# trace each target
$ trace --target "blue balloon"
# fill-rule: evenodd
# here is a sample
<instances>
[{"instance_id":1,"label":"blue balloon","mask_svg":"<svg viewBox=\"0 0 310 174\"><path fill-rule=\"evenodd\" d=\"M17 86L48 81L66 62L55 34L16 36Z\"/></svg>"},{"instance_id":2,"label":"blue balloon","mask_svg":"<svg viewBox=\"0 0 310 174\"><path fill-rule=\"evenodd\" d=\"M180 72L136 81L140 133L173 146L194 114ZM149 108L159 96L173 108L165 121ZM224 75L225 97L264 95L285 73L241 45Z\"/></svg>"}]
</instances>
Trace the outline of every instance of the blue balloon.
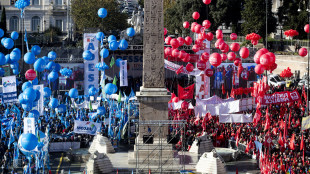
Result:
<instances>
[{"instance_id":1,"label":"blue balloon","mask_svg":"<svg viewBox=\"0 0 310 174\"><path fill-rule=\"evenodd\" d=\"M24 56L24 61L28 64L32 64L36 61L35 56L32 52L27 52Z\"/></svg>"},{"instance_id":2,"label":"blue balloon","mask_svg":"<svg viewBox=\"0 0 310 174\"><path fill-rule=\"evenodd\" d=\"M6 59L4 54L0 52L0 66L3 65L7 64L6 63Z\"/></svg>"},{"instance_id":3,"label":"blue balloon","mask_svg":"<svg viewBox=\"0 0 310 174\"><path fill-rule=\"evenodd\" d=\"M57 72L59 72L61 68L60 64L56 63L55 64L55 65L52 70L52 71Z\"/></svg>"},{"instance_id":4,"label":"blue balloon","mask_svg":"<svg viewBox=\"0 0 310 174\"><path fill-rule=\"evenodd\" d=\"M109 49L113 51L117 50L119 45L118 46L118 42L116 41L111 41L109 44Z\"/></svg>"},{"instance_id":5,"label":"blue balloon","mask_svg":"<svg viewBox=\"0 0 310 174\"><path fill-rule=\"evenodd\" d=\"M1 39L4 35L4 32L0 27L0 37Z\"/></svg>"},{"instance_id":6,"label":"blue balloon","mask_svg":"<svg viewBox=\"0 0 310 174\"><path fill-rule=\"evenodd\" d=\"M46 86L43 90L44 93L43 94L44 97L50 97L51 93L52 93L51 89L47 87Z\"/></svg>"},{"instance_id":7,"label":"blue balloon","mask_svg":"<svg viewBox=\"0 0 310 174\"><path fill-rule=\"evenodd\" d=\"M35 90L36 94L36 97L34 101L38 101L40 99L40 95L41 95L39 90Z\"/></svg>"},{"instance_id":8,"label":"blue balloon","mask_svg":"<svg viewBox=\"0 0 310 174\"><path fill-rule=\"evenodd\" d=\"M102 40L104 37L105 36L103 32L99 32L96 34L96 38L98 41L102 41Z\"/></svg>"},{"instance_id":9,"label":"blue balloon","mask_svg":"<svg viewBox=\"0 0 310 174\"><path fill-rule=\"evenodd\" d=\"M58 73L54 71L53 71L49 73L48 78L48 80L51 82L55 82L53 81L57 80L58 77Z\"/></svg>"},{"instance_id":10,"label":"blue balloon","mask_svg":"<svg viewBox=\"0 0 310 174\"><path fill-rule=\"evenodd\" d=\"M0 68L0 76L3 77L5 73L5 70L2 68Z\"/></svg>"},{"instance_id":11,"label":"blue balloon","mask_svg":"<svg viewBox=\"0 0 310 174\"><path fill-rule=\"evenodd\" d=\"M31 81L32 85L38 85L38 78L36 77L35 79Z\"/></svg>"},{"instance_id":12,"label":"blue balloon","mask_svg":"<svg viewBox=\"0 0 310 174\"><path fill-rule=\"evenodd\" d=\"M58 104L57 111L59 113L64 114L66 111L66 105L62 104L60 104L59 106Z\"/></svg>"},{"instance_id":13,"label":"blue balloon","mask_svg":"<svg viewBox=\"0 0 310 174\"><path fill-rule=\"evenodd\" d=\"M104 115L106 112L105 108L101 106L97 108L97 114L100 115Z\"/></svg>"},{"instance_id":14,"label":"blue balloon","mask_svg":"<svg viewBox=\"0 0 310 174\"><path fill-rule=\"evenodd\" d=\"M39 55L41 53L41 49L38 45L34 45L33 47L32 45L31 51L35 56Z\"/></svg>"},{"instance_id":15,"label":"blue balloon","mask_svg":"<svg viewBox=\"0 0 310 174\"><path fill-rule=\"evenodd\" d=\"M49 103L49 107L52 109L55 109L58 105L58 100L56 98L52 98Z\"/></svg>"},{"instance_id":16,"label":"blue balloon","mask_svg":"<svg viewBox=\"0 0 310 174\"><path fill-rule=\"evenodd\" d=\"M96 88L92 86L92 87L89 88L88 93L91 97L92 96L96 95L97 91L98 92Z\"/></svg>"},{"instance_id":17,"label":"blue balloon","mask_svg":"<svg viewBox=\"0 0 310 174\"><path fill-rule=\"evenodd\" d=\"M128 42L124 39L123 38L120 42L119 47L121 50L126 50L128 47Z\"/></svg>"},{"instance_id":18,"label":"blue balloon","mask_svg":"<svg viewBox=\"0 0 310 174\"><path fill-rule=\"evenodd\" d=\"M11 33L11 37L13 40L17 40L19 36L18 32L14 31Z\"/></svg>"},{"instance_id":19,"label":"blue balloon","mask_svg":"<svg viewBox=\"0 0 310 174\"><path fill-rule=\"evenodd\" d=\"M100 51L100 56L104 58L107 58L109 56L109 52L108 49L104 48Z\"/></svg>"},{"instance_id":20,"label":"blue balloon","mask_svg":"<svg viewBox=\"0 0 310 174\"><path fill-rule=\"evenodd\" d=\"M19 49L14 49L10 54L10 58L11 62L15 62L19 61L21 57L21 53Z\"/></svg>"},{"instance_id":21,"label":"blue balloon","mask_svg":"<svg viewBox=\"0 0 310 174\"><path fill-rule=\"evenodd\" d=\"M97 15L101 18L105 18L107 15L107 10L104 8L100 8L97 13L99 14Z\"/></svg>"},{"instance_id":22,"label":"blue balloon","mask_svg":"<svg viewBox=\"0 0 310 174\"><path fill-rule=\"evenodd\" d=\"M45 64L48 64L49 62L49 60L47 56L43 56L42 58L45 62Z\"/></svg>"},{"instance_id":23,"label":"blue balloon","mask_svg":"<svg viewBox=\"0 0 310 174\"><path fill-rule=\"evenodd\" d=\"M82 56L84 60L93 60L93 58L94 58L92 53L88 50L87 50L85 51L84 51Z\"/></svg>"},{"instance_id":24,"label":"blue balloon","mask_svg":"<svg viewBox=\"0 0 310 174\"><path fill-rule=\"evenodd\" d=\"M19 67L19 66L18 62L12 62L14 63L10 64L11 69L18 69Z\"/></svg>"},{"instance_id":25,"label":"blue balloon","mask_svg":"<svg viewBox=\"0 0 310 174\"><path fill-rule=\"evenodd\" d=\"M35 118L35 120L39 120L38 119L40 115L39 111L35 110L31 110L28 115L29 118ZM40 138L42 138L41 135Z\"/></svg>"},{"instance_id":26,"label":"blue balloon","mask_svg":"<svg viewBox=\"0 0 310 174\"><path fill-rule=\"evenodd\" d=\"M22 91L24 91L28 88L32 88L33 86L31 82L24 82L22 86Z\"/></svg>"},{"instance_id":27,"label":"blue balloon","mask_svg":"<svg viewBox=\"0 0 310 174\"><path fill-rule=\"evenodd\" d=\"M70 97L75 99L76 98L78 97L78 90L74 88L72 88L71 90L70 88L69 95Z\"/></svg>"},{"instance_id":28,"label":"blue balloon","mask_svg":"<svg viewBox=\"0 0 310 174\"><path fill-rule=\"evenodd\" d=\"M56 52L52 51L51 50L48 54L48 59L52 61L56 59L57 57L57 56Z\"/></svg>"},{"instance_id":29,"label":"blue balloon","mask_svg":"<svg viewBox=\"0 0 310 174\"><path fill-rule=\"evenodd\" d=\"M117 92L117 86L111 83L109 83L105 85L104 90L106 94L111 95Z\"/></svg>"},{"instance_id":30,"label":"blue balloon","mask_svg":"<svg viewBox=\"0 0 310 174\"><path fill-rule=\"evenodd\" d=\"M29 103L28 101L26 104L22 104L22 107L24 111L28 112L32 110L33 106L33 102Z\"/></svg>"},{"instance_id":31,"label":"blue balloon","mask_svg":"<svg viewBox=\"0 0 310 174\"><path fill-rule=\"evenodd\" d=\"M114 35L110 35L108 38L108 42L111 43L109 42L116 41L117 40L115 36Z\"/></svg>"},{"instance_id":32,"label":"blue balloon","mask_svg":"<svg viewBox=\"0 0 310 174\"><path fill-rule=\"evenodd\" d=\"M115 63L117 67L120 67L120 63L122 60L123 59L120 58L116 59Z\"/></svg>"},{"instance_id":33,"label":"blue balloon","mask_svg":"<svg viewBox=\"0 0 310 174\"><path fill-rule=\"evenodd\" d=\"M34 68L37 72L41 72L44 71L46 64L45 65L45 60L41 58L40 58L36 60L34 64Z\"/></svg>"},{"instance_id":34,"label":"blue balloon","mask_svg":"<svg viewBox=\"0 0 310 174\"><path fill-rule=\"evenodd\" d=\"M10 58L10 54L8 54L5 56L6 62L6 64L11 64L12 62Z\"/></svg>"},{"instance_id":35,"label":"blue balloon","mask_svg":"<svg viewBox=\"0 0 310 174\"><path fill-rule=\"evenodd\" d=\"M10 38L6 38L3 42L3 46L7 49L12 49L14 45L14 41Z\"/></svg>"},{"instance_id":36,"label":"blue balloon","mask_svg":"<svg viewBox=\"0 0 310 174\"><path fill-rule=\"evenodd\" d=\"M21 54L21 50L19 48L15 48L11 51L15 51Z\"/></svg>"},{"instance_id":37,"label":"blue balloon","mask_svg":"<svg viewBox=\"0 0 310 174\"><path fill-rule=\"evenodd\" d=\"M56 64L52 61L50 63L49 61L45 68L46 69L50 71L53 71L51 70L55 69Z\"/></svg>"},{"instance_id":38,"label":"blue balloon","mask_svg":"<svg viewBox=\"0 0 310 174\"><path fill-rule=\"evenodd\" d=\"M30 151L35 149L38 143L38 139L34 134L30 133L24 133L19 136L21 136L20 141L21 139L20 143L21 147L25 149L26 150Z\"/></svg>"},{"instance_id":39,"label":"blue balloon","mask_svg":"<svg viewBox=\"0 0 310 174\"><path fill-rule=\"evenodd\" d=\"M23 93L24 93L24 98L28 103L32 103L36 98L36 91L32 88L26 88Z\"/></svg>"},{"instance_id":40,"label":"blue balloon","mask_svg":"<svg viewBox=\"0 0 310 174\"><path fill-rule=\"evenodd\" d=\"M135 35L135 31L134 28L130 27L131 28L127 28L126 32L129 37L133 37Z\"/></svg>"},{"instance_id":41,"label":"blue balloon","mask_svg":"<svg viewBox=\"0 0 310 174\"><path fill-rule=\"evenodd\" d=\"M12 70L12 71L14 75L18 75L19 73L19 68L15 69Z\"/></svg>"},{"instance_id":42,"label":"blue balloon","mask_svg":"<svg viewBox=\"0 0 310 174\"><path fill-rule=\"evenodd\" d=\"M24 95L22 92L18 97L19 102L22 104L26 104L28 102L24 99Z\"/></svg>"}]
</instances>

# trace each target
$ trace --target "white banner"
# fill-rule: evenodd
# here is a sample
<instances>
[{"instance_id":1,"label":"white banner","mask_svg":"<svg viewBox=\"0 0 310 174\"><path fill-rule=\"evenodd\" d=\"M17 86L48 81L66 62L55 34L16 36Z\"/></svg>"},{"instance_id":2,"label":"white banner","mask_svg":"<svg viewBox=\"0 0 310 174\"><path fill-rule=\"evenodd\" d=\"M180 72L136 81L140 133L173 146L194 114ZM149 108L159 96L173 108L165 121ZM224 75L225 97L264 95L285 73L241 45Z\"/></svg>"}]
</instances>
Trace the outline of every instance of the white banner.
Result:
<instances>
[{"instance_id":1,"label":"white banner","mask_svg":"<svg viewBox=\"0 0 310 174\"><path fill-rule=\"evenodd\" d=\"M35 120L36 119L32 118L25 117L24 120L24 133L31 133L35 135L36 135L35 130Z\"/></svg>"},{"instance_id":2,"label":"white banner","mask_svg":"<svg viewBox=\"0 0 310 174\"><path fill-rule=\"evenodd\" d=\"M72 132L79 134L85 134L96 135L96 132L100 132L101 127L101 123L97 123L89 121L81 121L75 120L74 123L74 131Z\"/></svg>"},{"instance_id":3,"label":"white banner","mask_svg":"<svg viewBox=\"0 0 310 174\"><path fill-rule=\"evenodd\" d=\"M168 108L171 109L176 110L181 109L181 106L184 100L179 100L181 101L177 102L168 103ZM194 105L193 107L192 103L189 103L189 105L188 109L194 109Z\"/></svg>"},{"instance_id":4,"label":"white banner","mask_svg":"<svg viewBox=\"0 0 310 174\"><path fill-rule=\"evenodd\" d=\"M128 81L127 76L128 78L127 71L127 60L123 60L121 61L120 62L120 86L128 86Z\"/></svg>"},{"instance_id":5,"label":"white banner","mask_svg":"<svg viewBox=\"0 0 310 174\"><path fill-rule=\"evenodd\" d=\"M164 65L166 69L168 69L172 71L177 71L181 66L172 62L168 61L169 60L164 60L165 64L166 65ZM183 67L183 71L180 73L187 74L195 76L201 73L201 71L197 69L195 69L191 72L188 72L185 67Z\"/></svg>"},{"instance_id":6,"label":"white banner","mask_svg":"<svg viewBox=\"0 0 310 174\"><path fill-rule=\"evenodd\" d=\"M210 79L208 76L206 76L203 72L201 73L200 74L196 76L196 90L195 95L196 93L196 99L204 99L209 97L210 95L208 88Z\"/></svg>"},{"instance_id":7,"label":"white banner","mask_svg":"<svg viewBox=\"0 0 310 174\"><path fill-rule=\"evenodd\" d=\"M6 103L14 103L18 101L17 96L16 80L16 76L7 76L2 78L3 92L3 102Z\"/></svg>"},{"instance_id":8,"label":"white banner","mask_svg":"<svg viewBox=\"0 0 310 174\"><path fill-rule=\"evenodd\" d=\"M209 113L214 116L217 115L224 114L228 114L233 113L240 112L240 100L237 100L233 101L229 101L222 103L216 104L198 105L195 106L195 115L201 117L205 115L206 115L207 112L211 112Z\"/></svg>"},{"instance_id":9,"label":"white banner","mask_svg":"<svg viewBox=\"0 0 310 174\"><path fill-rule=\"evenodd\" d=\"M85 51L88 50L94 54L94 59L86 61L85 59L84 62L84 95L87 95L88 93L88 89L92 86L94 86L97 90L99 86L98 79L99 81L99 72L97 68L95 68L96 62L97 64L99 59L98 46L98 40L95 38L96 34L97 33L84 33L84 49Z\"/></svg>"},{"instance_id":10,"label":"white banner","mask_svg":"<svg viewBox=\"0 0 310 174\"><path fill-rule=\"evenodd\" d=\"M249 123L253 122L252 115L253 114L245 114L247 115L241 114L221 114L219 117L219 122L222 123Z\"/></svg>"},{"instance_id":11,"label":"white banner","mask_svg":"<svg viewBox=\"0 0 310 174\"><path fill-rule=\"evenodd\" d=\"M33 108L39 111L41 117L41 115L44 115L44 95L43 97L44 91L43 92L44 85L35 85L34 84L33 89L39 90L40 92L40 98L37 102L37 106Z\"/></svg>"}]
</instances>

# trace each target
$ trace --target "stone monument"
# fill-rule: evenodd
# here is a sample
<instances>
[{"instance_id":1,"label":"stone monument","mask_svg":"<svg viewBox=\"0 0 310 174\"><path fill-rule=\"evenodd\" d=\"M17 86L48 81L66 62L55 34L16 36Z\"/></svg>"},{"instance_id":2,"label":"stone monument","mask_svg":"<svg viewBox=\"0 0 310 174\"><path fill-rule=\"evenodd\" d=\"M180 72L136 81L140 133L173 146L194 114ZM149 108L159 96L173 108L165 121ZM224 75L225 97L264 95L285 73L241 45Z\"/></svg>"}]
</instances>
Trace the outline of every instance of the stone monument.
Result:
<instances>
[{"instance_id":1,"label":"stone monument","mask_svg":"<svg viewBox=\"0 0 310 174\"><path fill-rule=\"evenodd\" d=\"M172 146L163 141L166 137L168 133L168 125L162 124L159 132L157 128L159 127L156 123L168 121L168 102L171 96L170 95L165 87L164 50L164 29L163 6L163 0L144 0L144 19L143 42L143 83L139 93L137 91L137 97L140 103L139 134L136 140L135 150L131 156L134 160L136 162L142 165L145 164L146 158L154 157L148 165L160 165L161 161L164 157L168 158L173 158ZM152 134L153 138L153 144L143 144L143 136L147 136ZM154 123L153 125L144 124L149 122L150 123ZM129 158L129 163L134 162Z\"/></svg>"}]
</instances>

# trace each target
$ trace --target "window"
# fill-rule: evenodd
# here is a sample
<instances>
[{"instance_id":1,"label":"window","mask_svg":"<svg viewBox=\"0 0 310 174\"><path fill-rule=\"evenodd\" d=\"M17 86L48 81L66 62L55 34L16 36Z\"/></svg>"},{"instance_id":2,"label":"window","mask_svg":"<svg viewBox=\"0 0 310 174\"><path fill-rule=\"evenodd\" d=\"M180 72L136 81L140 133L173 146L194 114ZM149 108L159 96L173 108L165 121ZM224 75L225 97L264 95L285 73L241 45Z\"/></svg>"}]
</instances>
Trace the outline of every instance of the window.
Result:
<instances>
[{"instance_id":1,"label":"window","mask_svg":"<svg viewBox=\"0 0 310 174\"><path fill-rule=\"evenodd\" d=\"M38 16L34 16L32 19L32 23L31 27L32 31L37 31L37 33L40 29L40 18Z\"/></svg>"},{"instance_id":2,"label":"window","mask_svg":"<svg viewBox=\"0 0 310 174\"><path fill-rule=\"evenodd\" d=\"M32 0L32 5L39 5L39 0Z\"/></svg>"},{"instance_id":3,"label":"window","mask_svg":"<svg viewBox=\"0 0 310 174\"><path fill-rule=\"evenodd\" d=\"M9 25L10 25L9 28L10 26L9 30L12 31L19 31L19 20L17 16L14 16L10 18L10 22Z\"/></svg>"},{"instance_id":4,"label":"window","mask_svg":"<svg viewBox=\"0 0 310 174\"><path fill-rule=\"evenodd\" d=\"M10 5L15 5L15 2L18 0L10 0Z\"/></svg>"},{"instance_id":5,"label":"window","mask_svg":"<svg viewBox=\"0 0 310 174\"><path fill-rule=\"evenodd\" d=\"M61 20L56 20L56 25L55 26L61 30L62 32L63 30L63 21Z\"/></svg>"},{"instance_id":6,"label":"window","mask_svg":"<svg viewBox=\"0 0 310 174\"><path fill-rule=\"evenodd\" d=\"M62 0L55 0L55 4L58 5L63 5L62 2Z\"/></svg>"}]
</instances>

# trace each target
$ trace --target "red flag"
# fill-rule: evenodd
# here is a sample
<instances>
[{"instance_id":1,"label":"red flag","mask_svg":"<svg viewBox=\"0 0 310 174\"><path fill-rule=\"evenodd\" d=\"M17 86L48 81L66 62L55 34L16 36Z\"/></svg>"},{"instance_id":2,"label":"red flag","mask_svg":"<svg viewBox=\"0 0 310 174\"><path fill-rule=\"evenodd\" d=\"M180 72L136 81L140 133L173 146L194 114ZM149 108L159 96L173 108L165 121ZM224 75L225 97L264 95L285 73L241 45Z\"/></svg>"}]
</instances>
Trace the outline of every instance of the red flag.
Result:
<instances>
[{"instance_id":1,"label":"red flag","mask_svg":"<svg viewBox=\"0 0 310 174\"><path fill-rule=\"evenodd\" d=\"M227 91L226 96L226 98L229 99L229 95Z\"/></svg>"},{"instance_id":2,"label":"red flag","mask_svg":"<svg viewBox=\"0 0 310 174\"><path fill-rule=\"evenodd\" d=\"M291 111L291 109L289 115L288 127L290 130L291 124L291 113L292 115Z\"/></svg>"},{"instance_id":3,"label":"red flag","mask_svg":"<svg viewBox=\"0 0 310 174\"><path fill-rule=\"evenodd\" d=\"M233 73L233 85L235 85L235 73Z\"/></svg>"},{"instance_id":4,"label":"red flag","mask_svg":"<svg viewBox=\"0 0 310 174\"><path fill-rule=\"evenodd\" d=\"M231 90L231 92L230 97L233 98L235 97L235 91L233 87Z\"/></svg>"},{"instance_id":5,"label":"red flag","mask_svg":"<svg viewBox=\"0 0 310 174\"><path fill-rule=\"evenodd\" d=\"M171 100L167 103L172 103L172 99L177 96L173 93L171 93Z\"/></svg>"},{"instance_id":6,"label":"red flag","mask_svg":"<svg viewBox=\"0 0 310 174\"><path fill-rule=\"evenodd\" d=\"M264 128L265 131L269 129L271 124L270 117L269 116L268 109L267 107L266 113L266 117L265 130Z\"/></svg>"},{"instance_id":7,"label":"red flag","mask_svg":"<svg viewBox=\"0 0 310 174\"><path fill-rule=\"evenodd\" d=\"M198 126L200 119L199 115L198 118L197 116L194 122L196 126L197 124Z\"/></svg>"},{"instance_id":8,"label":"red flag","mask_svg":"<svg viewBox=\"0 0 310 174\"><path fill-rule=\"evenodd\" d=\"M250 143L249 141L246 147L245 152L246 153L248 153L250 150Z\"/></svg>"},{"instance_id":9,"label":"red flag","mask_svg":"<svg viewBox=\"0 0 310 174\"><path fill-rule=\"evenodd\" d=\"M284 147L284 143L283 138L281 130L280 133L278 142L280 146L280 147Z\"/></svg>"},{"instance_id":10,"label":"red flag","mask_svg":"<svg viewBox=\"0 0 310 174\"><path fill-rule=\"evenodd\" d=\"M240 134L241 130L241 127L239 127L238 131L237 129L236 138L236 145L238 148Z\"/></svg>"},{"instance_id":11,"label":"red flag","mask_svg":"<svg viewBox=\"0 0 310 174\"><path fill-rule=\"evenodd\" d=\"M304 137L302 133L302 136L300 146L300 151L304 149Z\"/></svg>"},{"instance_id":12,"label":"red flag","mask_svg":"<svg viewBox=\"0 0 310 174\"><path fill-rule=\"evenodd\" d=\"M260 110L257 108L255 113L253 121L256 126L260 120L261 116L262 115Z\"/></svg>"},{"instance_id":13,"label":"red flag","mask_svg":"<svg viewBox=\"0 0 310 174\"><path fill-rule=\"evenodd\" d=\"M118 174L118 170L117 168L117 173L115 174Z\"/></svg>"},{"instance_id":14,"label":"red flag","mask_svg":"<svg viewBox=\"0 0 310 174\"><path fill-rule=\"evenodd\" d=\"M305 84L303 87L302 94L303 98L304 96L305 101L307 101L307 95L305 91Z\"/></svg>"},{"instance_id":15,"label":"red flag","mask_svg":"<svg viewBox=\"0 0 310 174\"><path fill-rule=\"evenodd\" d=\"M222 94L224 95L226 92L224 86L224 82L222 85Z\"/></svg>"},{"instance_id":16,"label":"red flag","mask_svg":"<svg viewBox=\"0 0 310 174\"><path fill-rule=\"evenodd\" d=\"M295 150L295 134L293 134L290 140L289 148L292 150Z\"/></svg>"},{"instance_id":17,"label":"red flag","mask_svg":"<svg viewBox=\"0 0 310 174\"><path fill-rule=\"evenodd\" d=\"M238 168L236 168L236 174L238 174Z\"/></svg>"},{"instance_id":18,"label":"red flag","mask_svg":"<svg viewBox=\"0 0 310 174\"><path fill-rule=\"evenodd\" d=\"M179 99L183 100L184 99L192 99L193 97L195 84L194 84L192 85L191 85L185 88L182 88L179 84L178 87L178 93Z\"/></svg>"},{"instance_id":19,"label":"red flag","mask_svg":"<svg viewBox=\"0 0 310 174\"><path fill-rule=\"evenodd\" d=\"M176 72L178 74L182 73L184 70L183 71L184 68L182 64L180 67Z\"/></svg>"},{"instance_id":20,"label":"red flag","mask_svg":"<svg viewBox=\"0 0 310 174\"><path fill-rule=\"evenodd\" d=\"M149 168L149 174L151 174L151 170Z\"/></svg>"}]
</instances>

